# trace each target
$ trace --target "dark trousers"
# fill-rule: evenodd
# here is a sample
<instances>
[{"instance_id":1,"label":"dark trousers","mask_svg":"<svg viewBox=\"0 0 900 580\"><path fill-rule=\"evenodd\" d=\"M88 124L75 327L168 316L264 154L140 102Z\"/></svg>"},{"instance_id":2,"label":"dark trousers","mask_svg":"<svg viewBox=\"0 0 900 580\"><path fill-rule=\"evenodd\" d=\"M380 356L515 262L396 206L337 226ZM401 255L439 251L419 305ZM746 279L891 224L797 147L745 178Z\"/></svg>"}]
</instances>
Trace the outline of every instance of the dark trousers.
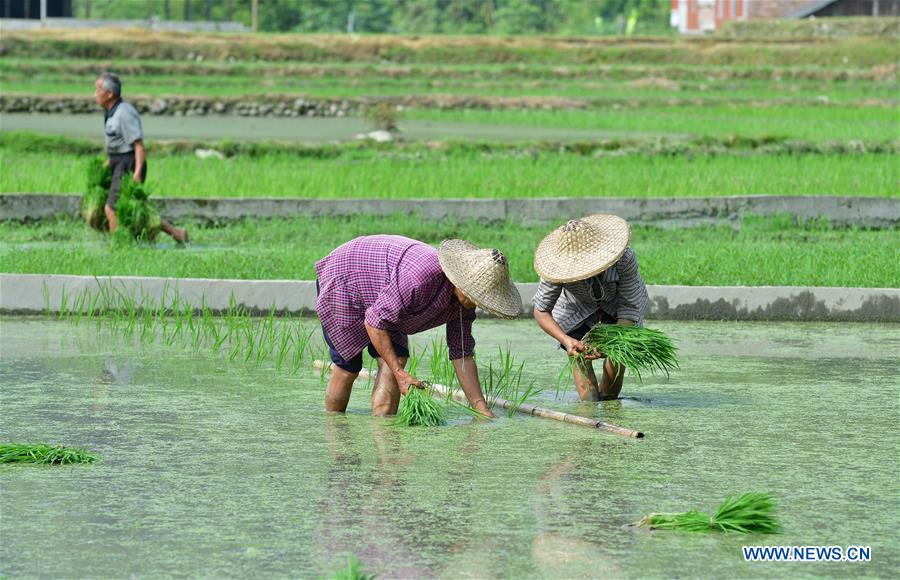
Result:
<instances>
[{"instance_id":1,"label":"dark trousers","mask_svg":"<svg viewBox=\"0 0 900 580\"><path fill-rule=\"evenodd\" d=\"M133 175L136 168L136 160L134 152L119 154L109 154L110 166L112 170L112 176L111 183L106 203L110 208L115 209L121 188L121 180L124 174L128 174ZM145 160L143 170L140 181L142 182L146 180L148 168Z\"/></svg>"}]
</instances>

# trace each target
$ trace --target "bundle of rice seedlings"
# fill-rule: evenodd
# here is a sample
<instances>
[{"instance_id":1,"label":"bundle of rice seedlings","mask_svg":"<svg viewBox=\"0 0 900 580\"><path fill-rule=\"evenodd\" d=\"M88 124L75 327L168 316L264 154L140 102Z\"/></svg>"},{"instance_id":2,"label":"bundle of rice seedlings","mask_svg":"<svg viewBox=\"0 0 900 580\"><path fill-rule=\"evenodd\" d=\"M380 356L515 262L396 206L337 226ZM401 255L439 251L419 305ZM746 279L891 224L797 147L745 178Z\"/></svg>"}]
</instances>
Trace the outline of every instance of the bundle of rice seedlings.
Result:
<instances>
[{"instance_id":1,"label":"bundle of rice seedlings","mask_svg":"<svg viewBox=\"0 0 900 580\"><path fill-rule=\"evenodd\" d=\"M606 358L617 365L632 369L640 380L642 371L649 371L653 374L660 370L668 376L670 370L677 368L676 349L670 338L660 331L636 326L627 326L615 324L597 324L589 330L582 340L587 349L586 355L598 355Z\"/></svg>"},{"instance_id":2,"label":"bundle of rice seedlings","mask_svg":"<svg viewBox=\"0 0 900 580\"><path fill-rule=\"evenodd\" d=\"M347 568L335 572L332 580L374 580L376 576L367 574L362 569L361 564L351 553L348 557Z\"/></svg>"},{"instance_id":3,"label":"bundle of rice seedlings","mask_svg":"<svg viewBox=\"0 0 900 580\"><path fill-rule=\"evenodd\" d=\"M397 415L389 424L399 426L437 426L446 424L446 411L443 405L434 399L428 389L429 384L425 383L427 389L410 388L407 395L403 397L399 405Z\"/></svg>"},{"instance_id":4,"label":"bundle of rice seedlings","mask_svg":"<svg viewBox=\"0 0 900 580\"><path fill-rule=\"evenodd\" d=\"M656 513L645 516L635 525L655 529L669 529L693 532L704 532L714 530L730 533L757 533L770 534L779 532L779 525L773 514L775 501L767 494L759 492L750 492L737 497L729 496L712 516L695 510L678 513Z\"/></svg>"},{"instance_id":5,"label":"bundle of rice seedlings","mask_svg":"<svg viewBox=\"0 0 900 580\"><path fill-rule=\"evenodd\" d=\"M93 463L100 458L94 454L84 449L67 448L62 446L54 446L43 444L26 444L11 443L7 444L0 444L0 463L26 463L59 465Z\"/></svg>"},{"instance_id":6,"label":"bundle of rice seedlings","mask_svg":"<svg viewBox=\"0 0 900 580\"><path fill-rule=\"evenodd\" d=\"M123 175L121 183L120 195L116 205L116 213L120 226L130 231L136 239L153 241L161 228L161 219L157 211L148 200L149 195L142 183L136 181L129 175Z\"/></svg>"},{"instance_id":7,"label":"bundle of rice seedlings","mask_svg":"<svg viewBox=\"0 0 900 580\"><path fill-rule=\"evenodd\" d=\"M149 195L143 184L134 180L131 175L126 174L122 176L119 198L116 205L116 212L120 227L129 232L136 239L153 241L161 227L161 219L158 212L148 199ZM81 214L88 226L100 231L108 231L108 224L104 209L112 177L111 169L102 157L95 157L88 160L86 191L82 199Z\"/></svg>"},{"instance_id":8,"label":"bundle of rice seedlings","mask_svg":"<svg viewBox=\"0 0 900 580\"><path fill-rule=\"evenodd\" d=\"M99 187L107 191L111 185L112 175L111 167L107 164L107 160L103 157L93 157L88 160L86 171L86 185L88 189L95 187Z\"/></svg>"},{"instance_id":9,"label":"bundle of rice seedlings","mask_svg":"<svg viewBox=\"0 0 900 580\"><path fill-rule=\"evenodd\" d=\"M86 175L86 186L85 193L82 199L81 214L85 221L91 228L101 231L109 230L104 209L111 181L111 170L102 157L93 157L88 161Z\"/></svg>"}]
</instances>

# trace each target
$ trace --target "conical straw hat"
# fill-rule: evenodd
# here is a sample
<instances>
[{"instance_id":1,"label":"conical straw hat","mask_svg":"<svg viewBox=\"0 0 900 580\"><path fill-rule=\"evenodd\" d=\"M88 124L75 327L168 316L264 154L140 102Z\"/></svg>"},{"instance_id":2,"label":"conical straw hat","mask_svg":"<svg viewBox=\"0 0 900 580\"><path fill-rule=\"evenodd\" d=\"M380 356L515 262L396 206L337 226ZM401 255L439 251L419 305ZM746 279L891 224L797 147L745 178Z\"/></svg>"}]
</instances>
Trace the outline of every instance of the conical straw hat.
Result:
<instances>
[{"instance_id":1,"label":"conical straw hat","mask_svg":"<svg viewBox=\"0 0 900 580\"><path fill-rule=\"evenodd\" d=\"M537 248L534 263L535 269L543 280L554 283L567 283L589 278L602 272L614 264L622 255L630 242L631 230L628 222L618 216L603 214L597 214L578 219L571 220L558 228L545 237Z\"/></svg>"},{"instance_id":2,"label":"conical straw hat","mask_svg":"<svg viewBox=\"0 0 900 580\"><path fill-rule=\"evenodd\" d=\"M512 319L522 312L522 299L514 284L510 281L507 259L498 249L481 249L463 240L451 239L442 242L438 249L439 261L443 271L449 280L482 309L497 316Z\"/></svg>"}]
</instances>

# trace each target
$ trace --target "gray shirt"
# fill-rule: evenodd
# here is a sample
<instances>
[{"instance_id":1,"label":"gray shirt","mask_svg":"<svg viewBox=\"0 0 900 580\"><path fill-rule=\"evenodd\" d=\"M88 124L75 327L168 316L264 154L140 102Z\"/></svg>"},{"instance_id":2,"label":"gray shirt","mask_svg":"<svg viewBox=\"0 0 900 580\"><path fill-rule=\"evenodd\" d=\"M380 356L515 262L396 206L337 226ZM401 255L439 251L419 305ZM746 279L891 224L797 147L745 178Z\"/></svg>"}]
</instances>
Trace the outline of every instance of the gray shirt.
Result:
<instances>
[{"instance_id":1,"label":"gray shirt","mask_svg":"<svg viewBox=\"0 0 900 580\"><path fill-rule=\"evenodd\" d=\"M134 148L134 142L143 138L140 116L133 106L120 99L110 110L105 112L105 143L108 154L119 154L132 152Z\"/></svg>"},{"instance_id":2,"label":"gray shirt","mask_svg":"<svg viewBox=\"0 0 900 580\"><path fill-rule=\"evenodd\" d=\"M533 300L534 307L543 312L552 312L552 316L565 332L570 332L585 322L596 323L598 311L601 310L618 319L629 319L642 326L649 303L649 298L645 285L639 272L637 260L632 248L628 247L622 256L614 265L592 278L569 283L558 284L541 280Z\"/></svg>"}]
</instances>

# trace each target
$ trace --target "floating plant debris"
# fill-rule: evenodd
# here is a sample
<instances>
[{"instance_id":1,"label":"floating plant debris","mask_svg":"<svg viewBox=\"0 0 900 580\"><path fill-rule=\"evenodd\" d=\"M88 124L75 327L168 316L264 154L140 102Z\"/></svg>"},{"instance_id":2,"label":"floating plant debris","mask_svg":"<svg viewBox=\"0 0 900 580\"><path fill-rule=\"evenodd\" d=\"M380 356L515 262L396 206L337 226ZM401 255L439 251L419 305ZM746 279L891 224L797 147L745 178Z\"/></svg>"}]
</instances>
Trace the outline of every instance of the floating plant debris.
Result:
<instances>
[{"instance_id":1,"label":"floating plant debris","mask_svg":"<svg viewBox=\"0 0 900 580\"><path fill-rule=\"evenodd\" d=\"M714 530L729 533L757 533L770 534L779 532L779 525L773 514L775 502L768 494L757 492L750 492L737 497L728 497L712 516L695 510L677 513L654 513L646 516L636 523L637 526L655 529L680 530L690 532L704 532Z\"/></svg>"},{"instance_id":2,"label":"floating plant debris","mask_svg":"<svg viewBox=\"0 0 900 580\"><path fill-rule=\"evenodd\" d=\"M363 571L361 563L351 554L348 557L347 568L336 571L333 576L333 580L374 580L376 576L367 574Z\"/></svg>"},{"instance_id":3,"label":"floating plant debris","mask_svg":"<svg viewBox=\"0 0 900 580\"><path fill-rule=\"evenodd\" d=\"M60 465L93 463L99 460L98 456L86 450L41 444L26 444L10 443L8 444L0 444L0 463L27 463Z\"/></svg>"}]
</instances>

